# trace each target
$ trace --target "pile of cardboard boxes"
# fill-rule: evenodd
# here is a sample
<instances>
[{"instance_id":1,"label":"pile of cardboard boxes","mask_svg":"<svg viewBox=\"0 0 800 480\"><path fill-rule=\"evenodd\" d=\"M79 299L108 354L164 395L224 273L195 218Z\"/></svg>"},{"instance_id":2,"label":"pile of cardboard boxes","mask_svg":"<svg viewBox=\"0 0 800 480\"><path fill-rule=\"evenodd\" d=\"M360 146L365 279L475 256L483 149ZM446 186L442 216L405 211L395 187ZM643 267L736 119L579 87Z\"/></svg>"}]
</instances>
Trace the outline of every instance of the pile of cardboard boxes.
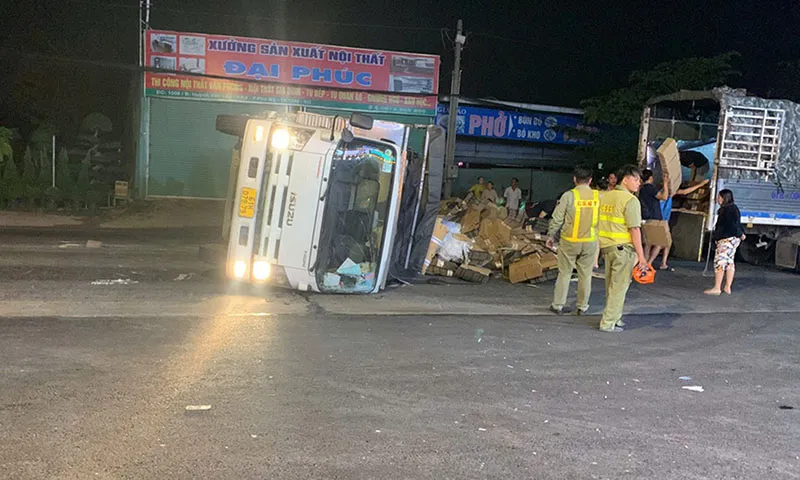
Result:
<instances>
[{"instance_id":1,"label":"pile of cardboard boxes","mask_svg":"<svg viewBox=\"0 0 800 480\"><path fill-rule=\"evenodd\" d=\"M423 269L423 274L455 277L478 283L486 283L491 277L504 278L513 283L528 282L536 283L556 279L557 255L546 246L546 238L542 232L547 230L535 222L524 226L524 217L508 213L507 209L490 203L467 203L459 199L451 199L442 203Z\"/></svg>"}]
</instances>

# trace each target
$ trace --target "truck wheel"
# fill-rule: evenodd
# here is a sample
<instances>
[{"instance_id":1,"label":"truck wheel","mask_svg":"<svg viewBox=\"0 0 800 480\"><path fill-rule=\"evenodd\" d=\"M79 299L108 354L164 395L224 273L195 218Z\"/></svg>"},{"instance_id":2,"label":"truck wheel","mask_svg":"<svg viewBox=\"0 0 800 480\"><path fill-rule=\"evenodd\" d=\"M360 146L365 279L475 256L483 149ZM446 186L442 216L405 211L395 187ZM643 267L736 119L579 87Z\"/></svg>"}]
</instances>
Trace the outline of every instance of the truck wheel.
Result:
<instances>
[{"instance_id":1,"label":"truck wheel","mask_svg":"<svg viewBox=\"0 0 800 480\"><path fill-rule=\"evenodd\" d=\"M765 247L757 247L758 236L748 236L741 244L738 250L740 258L746 263L758 266L770 264L774 263L775 245L775 240L766 240L770 243Z\"/></svg>"}]
</instances>

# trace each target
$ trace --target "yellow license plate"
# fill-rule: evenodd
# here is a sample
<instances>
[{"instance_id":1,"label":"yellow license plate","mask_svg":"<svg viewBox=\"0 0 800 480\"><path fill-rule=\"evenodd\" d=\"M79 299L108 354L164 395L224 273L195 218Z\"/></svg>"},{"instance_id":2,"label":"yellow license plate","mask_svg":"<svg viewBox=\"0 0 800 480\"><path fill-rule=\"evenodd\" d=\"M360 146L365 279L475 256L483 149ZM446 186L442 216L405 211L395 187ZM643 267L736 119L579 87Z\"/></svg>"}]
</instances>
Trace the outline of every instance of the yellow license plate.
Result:
<instances>
[{"instance_id":1,"label":"yellow license plate","mask_svg":"<svg viewBox=\"0 0 800 480\"><path fill-rule=\"evenodd\" d=\"M252 188L243 188L240 195L239 208L239 216L246 218L253 218L255 212L256 198L256 190Z\"/></svg>"}]
</instances>

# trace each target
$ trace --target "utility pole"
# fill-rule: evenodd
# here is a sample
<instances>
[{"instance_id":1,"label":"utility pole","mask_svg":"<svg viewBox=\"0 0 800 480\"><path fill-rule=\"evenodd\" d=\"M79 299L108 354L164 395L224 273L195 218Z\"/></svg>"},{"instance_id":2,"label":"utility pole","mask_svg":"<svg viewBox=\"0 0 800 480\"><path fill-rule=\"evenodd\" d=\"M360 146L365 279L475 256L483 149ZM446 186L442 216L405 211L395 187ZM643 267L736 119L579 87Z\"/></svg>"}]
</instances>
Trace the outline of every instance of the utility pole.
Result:
<instances>
[{"instance_id":1,"label":"utility pole","mask_svg":"<svg viewBox=\"0 0 800 480\"><path fill-rule=\"evenodd\" d=\"M454 180L457 176L458 170L454 160L455 153L458 107L459 101L461 77L461 57L462 49L466 41L466 37L462 33L463 23L460 18L457 23L457 28L454 51L454 68L452 74L451 86L449 99L450 99L446 144L445 161L445 175L444 198L450 198L452 194L452 185Z\"/></svg>"},{"instance_id":2,"label":"utility pole","mask_svg":"<svg viewBox=\"0 0 800 480\"><path fill-rule=\"evenodd\" d=\"M144 67L144 61L145 57L144 48L145 38L144 38L146 31L150 28L149 24L150 18L151 0L139 0L139 7L138 30L139 57L138 60L140 67Z\"/></svg>"}]
</instances>

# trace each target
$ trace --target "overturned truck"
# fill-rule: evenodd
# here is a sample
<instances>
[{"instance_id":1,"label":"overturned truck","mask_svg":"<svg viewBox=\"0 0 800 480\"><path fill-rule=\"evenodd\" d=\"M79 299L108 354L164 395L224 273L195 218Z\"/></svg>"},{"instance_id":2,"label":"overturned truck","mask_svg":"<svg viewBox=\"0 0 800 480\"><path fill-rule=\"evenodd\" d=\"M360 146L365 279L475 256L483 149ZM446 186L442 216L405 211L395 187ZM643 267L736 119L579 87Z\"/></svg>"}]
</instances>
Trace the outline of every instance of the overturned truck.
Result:
<instances>
[{"instance_id":1,"label":"overturned truck","mask_svg":"<svg viewBox=\"0 0 800 480\"><path fill-rule=\"evenodd\" d=\"M375 120L366 115L354 114L348 119L301 112L280 116L275 114L259 117L221 115L217 117L217 130L239 138L233 153L223 234L227 242L226 273L231 280L253 283L270 283L305 291L329 293L377 293L392 279L408 280L421 273L438 210L442 183L444 136L442 128L427 125L417 126Z\"/></svg>"}]
</instances>

